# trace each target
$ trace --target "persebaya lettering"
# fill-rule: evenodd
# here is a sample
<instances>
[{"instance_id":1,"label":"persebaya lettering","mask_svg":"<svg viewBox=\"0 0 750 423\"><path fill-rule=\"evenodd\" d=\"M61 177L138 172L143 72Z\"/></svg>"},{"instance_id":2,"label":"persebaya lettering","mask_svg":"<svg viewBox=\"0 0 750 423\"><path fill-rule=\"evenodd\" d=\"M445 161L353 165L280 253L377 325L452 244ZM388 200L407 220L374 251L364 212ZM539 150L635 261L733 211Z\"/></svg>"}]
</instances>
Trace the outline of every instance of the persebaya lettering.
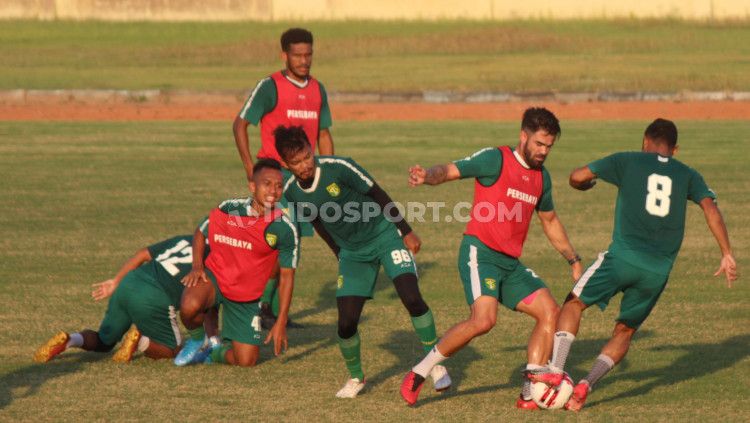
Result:
<instances>
[{"instance_id":1,"label":"persebaya lettering","mask_svg":"<svg viewBox=\"0 0 750 423\"><path fill-rule=\"evenodd\" d=\"M512 198L528 203L532 205L536 205L538 201L538 197L533 195L522 192L512 188L508 188L506 195L511 198Z\"/></svg>"},{"instance_id":2,"label":"persebaya lettering","mask_svg":"<svg viewBox=\"0 0 750 423\"><path fill-rule=\"evenodd\" d=\"M218 234L214 234L213 242L228 245L233 247L246 249L248 250L252 250L252 244L246 241L237 239L224 235Z\"/></svg>"},{"instance_id":3,"label":"persebaya lettering","mask_svg":"<svg viewBox=\"0 0 750 423\"><path fill-rule=\"evenodd\" d=\"M318 119L318 111L301 110L287 109L287 118L302 119L314 119L312 120Z\"/></svg>"}]
</instances>

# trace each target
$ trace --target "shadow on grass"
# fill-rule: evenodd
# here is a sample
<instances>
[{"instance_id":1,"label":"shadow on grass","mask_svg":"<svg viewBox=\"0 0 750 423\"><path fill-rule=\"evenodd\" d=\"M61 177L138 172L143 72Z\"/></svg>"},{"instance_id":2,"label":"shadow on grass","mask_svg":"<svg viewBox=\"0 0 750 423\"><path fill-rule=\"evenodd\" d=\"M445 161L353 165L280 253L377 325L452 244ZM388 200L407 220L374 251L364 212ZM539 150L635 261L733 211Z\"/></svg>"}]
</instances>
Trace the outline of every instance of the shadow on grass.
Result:
<instances>
[{"instance_id":1,"label":"shadow on grass","mask_svg":"<svg viewBox=\"0 0 750 423\"><path fill-rule=\"evenodd\" d=\"M750 334L744 334L728 338L719 343L701 343L678 345L669 345L654 347L650 351L672 351L684 353L670 364L660 369L651 369L642 371L621 373L614 375L610 378L603 379L597 386L596 392L603 388L620 380L631 380L644 383L628 391L585 405L588 408L614 401L648 394L656 388L672 385L709 375L731 367L750 355Z\"/></svg>"},{"instance_id":2,"label":"shadow on grass","mask_svg":"<svg viewBox=\"0 0 750 423\"><path fill-rule=\"evenodd\" d=\"M111 359L111 354L103 354L82 352L73 354L64 354L45 364L34 364L15 370L0 377L0 410L11 404L13 400L35 396L42 385L52 379L80 371L85 365L105 359Z\"/></svg>"}]
</instances>

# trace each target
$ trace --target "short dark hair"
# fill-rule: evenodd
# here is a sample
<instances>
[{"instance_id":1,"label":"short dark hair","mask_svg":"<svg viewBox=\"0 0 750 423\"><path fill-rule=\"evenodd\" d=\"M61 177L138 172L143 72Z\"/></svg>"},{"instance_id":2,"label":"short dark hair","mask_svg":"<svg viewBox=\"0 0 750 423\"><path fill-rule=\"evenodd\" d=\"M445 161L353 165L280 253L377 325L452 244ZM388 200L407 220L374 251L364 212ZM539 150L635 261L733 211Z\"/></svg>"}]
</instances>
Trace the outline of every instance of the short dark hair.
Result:
<instances>
[{"instance_id":1,"label":"short dark hair","mask_svg":"<svg viewBox=\"0 0 750 423\"><path fill-rule=\"evenodd\" d=\"M260 171L266 168L274 169L280 171L281 171L281 165L277 160L268 158L261 158L256 161L253 167L253 175L257 174Z\"/></svg>"},{"instance_id":2,"label":"short dark hair","mask_svg":"<svg viewBox=\"0 0 750 423\"><path fill-rule=\"evenodd\" d=\"M663 143L672 149L677 145L678 133L675 123L669 120L661 118L658 118L649 124L644 133L644 136L657 143Z\"/></svg>"},{"instance_id":3,"label":"short dark hair","mask_svg":"<svg viewBox=\"0 0 750 423\"><path fill-rule=\"evenodd\" d=\"M313 36L311 32L305 29L301 28L290 28L281 35L280 41L281 47L284 52L289 51L291 44L304 43L313 45Z\"/></svg>"},{"instance_id":4,"label":"short dark hair","mask_svg":"<svg viewBox=\"0 0 750 423\"><path fill-rule=\"evenodd\" d=\"M543 129L550 134L557 138L561 133L559 121L553 113L544 107L532 107L525 110L522 120L522 129L533 133Z\"/></svg>"},{"instance_id":5,"label":"short dark hair","mask_svg":"<svg viewBox=\"0 0 750 423\"><path fill-rule=\"evenodd\" d=\"M275 140L275 146L278 153L284 160L311 145L307 136L302 126L292 126L286 127L280 124L273 132Z\"/></svg>"}]
</instances>

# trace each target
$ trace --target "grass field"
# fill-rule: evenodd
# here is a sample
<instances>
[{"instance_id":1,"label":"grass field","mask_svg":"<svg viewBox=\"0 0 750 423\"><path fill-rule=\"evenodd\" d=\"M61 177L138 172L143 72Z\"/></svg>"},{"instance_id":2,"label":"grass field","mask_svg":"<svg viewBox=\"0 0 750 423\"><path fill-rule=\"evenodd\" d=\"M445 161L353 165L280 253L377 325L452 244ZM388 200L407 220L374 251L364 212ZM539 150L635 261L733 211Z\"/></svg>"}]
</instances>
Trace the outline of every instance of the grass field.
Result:
<instances>
[{"instance_id":1,"label":"grass field","mask_svg":"<svg viewBox=\"0 0 750 423\"><path fill-rule=\"evenodd\" d=\"M0 122L0 167L5 178L0 193L0 241L3 250L0 271L0 320L0 420L259 420L310 421L330 420L435 421L574 418L563 413L527 415L512 408L519 391L526 338L532 326L530 319L502 309L494 332L475 341L447 363L455 381L450 393L440 396L425 388L419 408L408 409L397 395L401 377L422 353L408 319L388 281L381 277L375 299L366 306L361 327L364 365L370 383L362 396L350 402L332 397L347 376L335 342L335 262L318 238L305 240L291 316L306 328L290 331L290 350L279 359L263 348L261 365L251 370L216 366L179 367L138 357L130 365L115 365L108 355L70 351L44 366L30 361L34 349L56 331L97 327L106 305L90 300L90 284L110 277L127 257L140 247L175 234L191 232L199 218L221 199L244 194L243 174L226 123L18 123ZM750 416L750 356L750 296L745 279L731 290L712 276L720 255L697 207L691 205L684 247L662 300L642 329L627 359L598 385L581 420L738 421ZM516 142L516 124L436 123L340 123L334 130L338 154L354 156L399 200L456 202L471 200L471 181L435 188L407 189L405 168L416 161L426 165L458 158L487 145ZM563 122L564 134L547 162L554 181L556 207L581 255L590 260L609 243L615 189L604 184L585 194L566 187L568 170L612 151L637 149L645 122ZM718 193L742 271L749 265L743 254L748 249L750 188L746 175L748 122L680 122L681 158L698 169ZM422 289L442 332L468 313L454 263L462 224L415 223L425 245L419 256ZM611 330L619 299L604 314L594 309L585 314L579 339L574 345L569 370L577 380L585 374ZM534 223L522 260L545 279L559 301L571 287L567 267Z\"/></svg>"},{"instance_id":2,"label":"grass field","mask_svg":"<svg viewBox=\"0 0 750 423\"><path fill-rule=\"evenodd\" d=\"M332 91L396 92L430 90L535 92L546 91L611 91L750 90L750 26L747 22L719 23L626 20L616 21L427 22L347 22L331 23L313 22L306 24L316 35L314 74ZM41 89L86 88L142 89L152 88L212 90L221 89L235 90L250 89L258 79L280 67L278 37L292 23L133 23L4 21L0 27L0 89L30 88Z\"/></svg>"}]
</instances>

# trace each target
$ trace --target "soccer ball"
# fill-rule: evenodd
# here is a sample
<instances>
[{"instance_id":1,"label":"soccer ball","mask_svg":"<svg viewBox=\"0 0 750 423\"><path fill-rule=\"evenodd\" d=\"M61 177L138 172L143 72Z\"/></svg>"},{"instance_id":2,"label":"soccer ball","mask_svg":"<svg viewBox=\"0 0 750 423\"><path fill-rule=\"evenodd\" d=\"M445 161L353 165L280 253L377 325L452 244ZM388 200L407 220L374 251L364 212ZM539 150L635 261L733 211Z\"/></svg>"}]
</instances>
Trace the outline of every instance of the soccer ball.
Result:
<instances>
[{"instance_id":1,"label":"soccer ball","mask_svg":"<svg viewBox=\"0 0 750 423\"><path fill-rule=\"evenodd\" d=\"M567 402L572 394L574 386L573 382L568 373L566 372L560 384L556 387L551 387L544 383L540 382L532 383L531 392L533 401L542 409L561 409Z\"/></svg>"}]
</instances>

